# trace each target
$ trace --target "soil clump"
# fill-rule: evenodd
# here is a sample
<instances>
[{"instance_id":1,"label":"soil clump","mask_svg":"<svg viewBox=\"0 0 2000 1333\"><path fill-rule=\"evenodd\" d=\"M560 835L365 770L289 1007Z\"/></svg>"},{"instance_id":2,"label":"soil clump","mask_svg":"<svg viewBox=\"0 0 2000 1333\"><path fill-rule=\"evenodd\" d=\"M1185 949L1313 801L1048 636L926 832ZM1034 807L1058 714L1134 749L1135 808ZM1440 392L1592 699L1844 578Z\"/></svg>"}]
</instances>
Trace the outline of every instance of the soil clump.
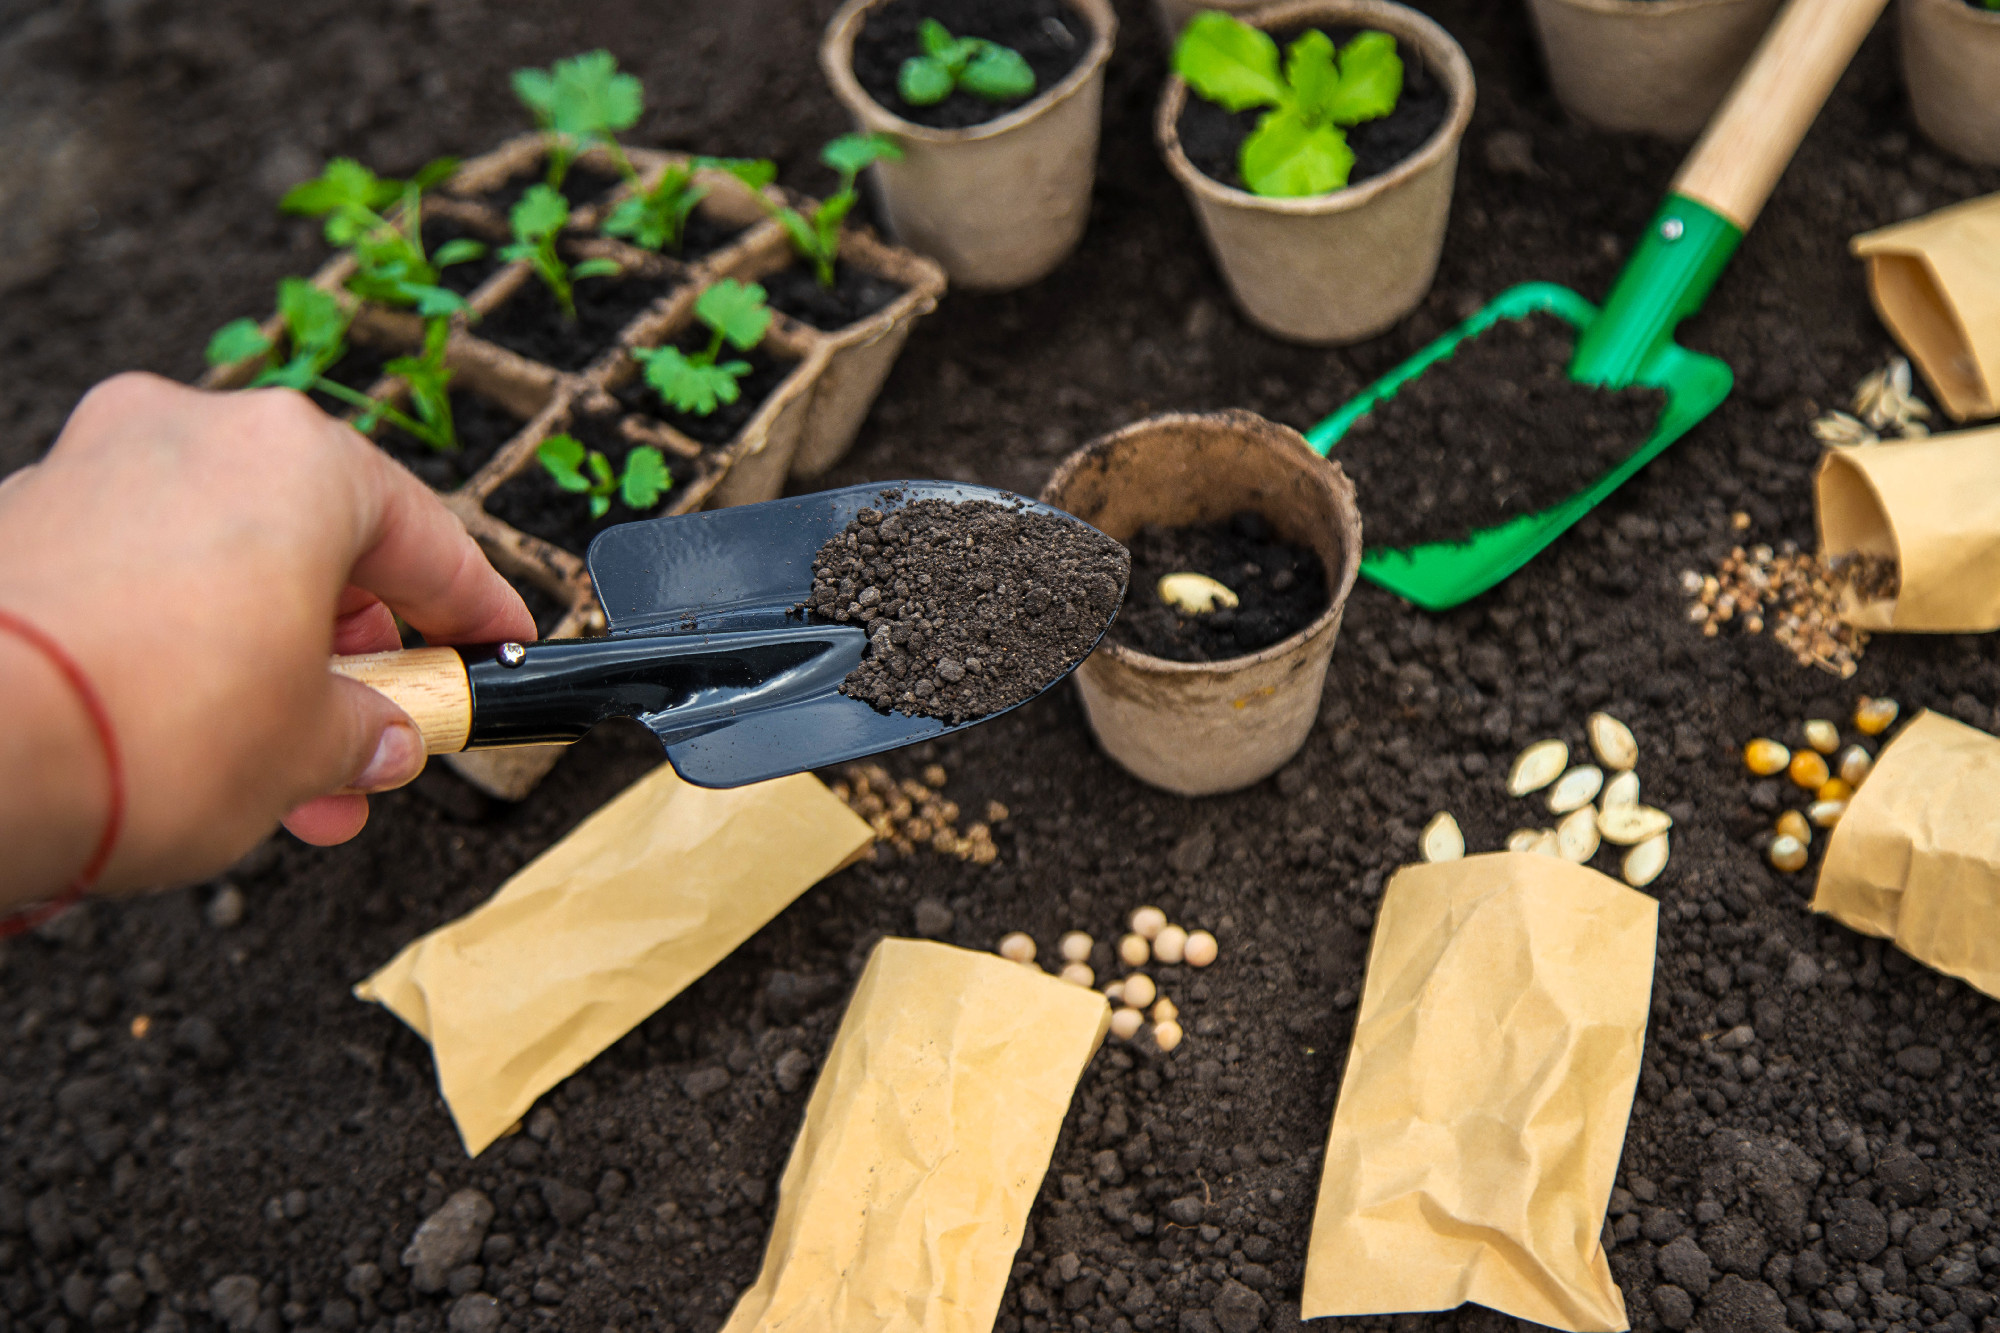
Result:
<instances>
[{"instance_id":1,"label":"soil clump","mask_svg":"<svg viewBox=\"0 0 2000 1333\"><path fill-rule=\"evenodd\" d=\"M1262 515L1247 511L1221 523L1184 528L1144 527L1132 542L1132 589L1108 635L1115 641L1169 661L1215 662L1255 652L1303 630L1327 608L1329 581L1317 553L1279 538ZM1239 598L1238 606L1189 615L1163 602L1156 588L1162 576L1180 572L1198 573L1219 581Z\"/></svg>"},{"instance_id":2,"label":"soil clump","mask_svg":"<svg viewBox=\"0 0 2000 1333\"><path fill-rule=\"evenodd\" d=\"M1457 541L1514 517L1540 512L1581 492L1639 448L1658 421L1666 395L1643 386L1610 391L1578 384L1567 377L1574 331L1554 316L1503 321L1469 340L1362 416L1331 452L1355 484L1370 549Z\"/></svg>"},{"instance_id":3,"label":"soil clump","mask_svg":"<svg viewBox=\"0 0 2000 1333\"><path fill-rule=\"evenodd\" d=\"M811 610L831 620L862 625L870 638L865 658L843 683L842 692L882 710L935 717L954 724L999 712L1035 695L1086 657L1118 607L1131 559L1118 543L1080 522L984 501L954 502L924 499L887 513L867 508L815 556Z\"/></svg>"},{"instance_id":4,"label":"soil clump","mask_svg":"<svg viewBox=\"0 0 2000 1333\"><path fill-rule=\"evenodd\" d=\"M958 129L984 124L1024 106L1060 83L1083 58L1093 38L1089 21L1060 0L890 0L869 13L853 44L852 69L863 89L880 107L907 121L935 129ZM918 107L905 102L898 90L898 76L905 60L922 54L918 33L925 18L941 22L954 38L979 37L1018 51L1035 74L1035 88L1026 97L995 102L958 89L936 104Z\"/></svg>"}]
</instances>

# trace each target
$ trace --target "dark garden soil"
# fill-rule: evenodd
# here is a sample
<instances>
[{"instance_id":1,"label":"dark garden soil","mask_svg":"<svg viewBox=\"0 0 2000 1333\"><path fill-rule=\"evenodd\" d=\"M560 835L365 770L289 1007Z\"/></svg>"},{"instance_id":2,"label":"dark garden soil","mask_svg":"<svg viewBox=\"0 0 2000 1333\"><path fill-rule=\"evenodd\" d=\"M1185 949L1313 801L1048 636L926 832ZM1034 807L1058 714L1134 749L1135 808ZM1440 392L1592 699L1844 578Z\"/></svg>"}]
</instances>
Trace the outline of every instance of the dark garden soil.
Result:
<instances>
[{"instance_id":1,"label":"dark garden soil","mask_svg":"<svg viewBox=\"0 0 2000 1333\"><path fill-rule=\"evenodd\" d=\"M565 371L583 370L616 341L625 328L653 303L671 291L678 281L671 276L655 277L624 274L576 280L572 292L577 316L568 319L546 285L533 276L475 326L477 335L521 355Z\"/></svg>"},{"instance_id":2,"label":"dark garden soil","mask_svg":"<svg viewBox=\"0 0 2000 1333\"><path fill-rule=\"evenodd\" d=\"M862 625L871 640L866 657L843 681L842 692L884 711L936 717L955 724L1012 707L1040 692L1084 658L1116 612L1131 562L1123 546L1084 524L992 503L921 500L888 514L867 508L814 556L811 610L830 620Z\"/></svg>"},{"instance_id":3,"label":"dark garden soil","mask_svg":"<svg viewBox=\"0 0 2000 1333\"><path fill-rule=\"evenodd\" d=\"M1251 653L1274 644L1305 628L1328 607L1328 576L1315 551L1283 541L1260 515L1247 511L1224 523L1177 529L1147 526L1132 540L1132 580L1126 601L1109 634L1114 640L1154 656L1177 661L1215 661ZM1199 573L1219 581L1237 595L1240 604L1195 615L1184 614L1161 600L1156 587L1163 576L1179 572Z\"/></svg>"},{"instance_id":4,"label":"dark garden soil","mask_svg":"<svg viewBox=\"0 0 2000 1333\"><path fill-rule=\"evenodd\" d=\"M325 372L325 378L364 394L368 392L382 375L384 365L397 353L350 342L340 359ZM323 410L333 415L344 417L354 409L353 405L320 389L313 389L307 395Z\"/></svg>"},{"instance_id":5,"label":"dark garden soil","mask_svg":"<svg viewBox=\"0 0 2000 1333\"><path fill-rule=\"evenodd\" d=\"M11 1329L210 1329L218 1298L243 1329L438 1331L463 1301L462 1328L715 1331L758 1269L791 1139L861 963L882 934L922 931L975 949L1028 929L1048 955L1072 926L1108 941L1141 901L1218 933L1222 957L1208 970L1159 969L1189 1035L1167 1058L1112 1043L1084 1076L1002 1307L1004 1333L1292 1330L1320 1165L1381 887L1436 810L1452 809L1480 851L1523 820L1500 786L1513 753L1606 707L1636 730L1647 799L1674 814L1650 1033L1610 1218L1610 1263L1637 1327L1774 1328L1755 1303L1796 1327L1981 1330L2000 1312L2000 1004L1806 911L1811 882L1767 869L1741 830L1763 827L1735 753L1746 738L1880 694L1993 728L2000 680L1991 637L1876 636L1848 683L1799 667L1765 636L1700 637L1677 581L1746 541L1813 543L1811 421L1891 354L1846 244L1854 233L2000 188L2000 170L1969 170L1925 146L1907 115L1888 22L1865 45L1707 305L1679 338L1732 364L1739 388L1712 416L1499 589L1448 614L1426 614L1363 582L1348 603L1317 726L1292 764L1249 791L1191 802L1143 787L1097 751L1069 688L887 765L903 778L936 761L964 810L1007 804L992 866L930 853L855 867L823 883L539 1106L523 1131L468 1162L439 1098L427 1046L348 989L412 939L483 901L513 871L660 759L650 736L607 727L572 749L527 802L489 803L441 767L385 798L355 843L322 851L280 838L218 881L135 902L99 903L5 950L0 982L0 1301ZM396 175L522 129L507 72L604 44L644 77L653 106L633 142L779 159L788 184L825 192L818 147L849 125L812 66L832 0L354 3L54 6L0 20L0 143L16 150L0 271L0 467L29 462L94 379L134 365L193 379L209 332L324 255L317 222L278 216L277 194L340 152ZM1059 459L1095 435L1154 412L1244 407L1304 428L1508 285L1535 277L1601 296L1675 171L1680 147L1584 130L1555 105L1520 5L1425 0L1467 49L1481 82L1436 287L1409 319L1376 341L1331 351L1274 343L1238 316L1149 134L1166 60L1149 2L1122 0L1091 230L1058 274L1011 295L953 294L916 328L850 458L809 488L930 475L1035 493ZM484 1190L497 1219L454 1295L417 1293L399 1257L420 1222L458 1188ZM1330 1329L1503 1331L1517 1321L1473 1310L1328 1322Z\"/></svg>"},{"instance_id":6,"label":"dark garden soil","mask_svg":"<svg viewBox=\"0 0 2000 1333\"><path fill-rule=\"evenodd\" d=\"M876 313L896 300L905 289L898 284L840 260L835 264L833 285L821 286L811 265L802 261L762 278L769 306L822 331L836 331Z\"/></svg>"},{"instance_id":7,"label":"dark garden soil","mask_svg":"<svg viewBox=\"0 0 2000 1333\"><path fill-rule=\"evenodd\" d=\"M460 446L456 452L441 452L393 425L383 426L377 443L389 454L437 490L453 490L471 478L524 423L500 406L469 392L454 391L450 394L454 431Z\"/></svg>"},{"instance_id":8,"label":"dark garden soil","mask_svg":"<svg viewBox=\"0 0 2000 1333\"><path fill-rule=\"evenodd\" d=\"M623 181L616 172L601 171L586 164L577 163L571 166L558 188L574 210L599 202ZM546 163L545 159L531 172L514 177L488 193L471 197L492 208L504 219L511 209L533 186L546 181Z\"/></svg>"},{"instance_id":9,"label":"dark garden soil","mask_svg":"<svg viewBox=\"0 0 2000 1333\"><path fill-rule=\"evenodd\" d=\"M1576 384L1566 374L1575 341L1572 327L1549 314L1502 321L1423 373L1361 417L1330 453L1354 482L1363 512L1365 540L1371 549L1459 541L1478 530L1561 503L1588 487L1640 448L1658 421L1666 399L1662 391L1640 387L1612 391Z\"/></svg>"},{"instance_id":10,"label":"dark garden soil","mask_svg":"<svg viewBox=\"0 0 2000 1333\"><path fill-rule=\"evenodd\" d=\"M1355 159L1349 178L1350 187L1390 170L1423 147L1447 118L1451 103L1450 88L1425 65L1418 51L1399 41L1396 48L1404 64L1404 88L1390 115L1343 129ZM1177 124L1183 150L1193 167L1217 182L1241 190L1248 190L1238 165L1242 143L1256 127L1265 110L1256 108L1234 113L1189 91ZM1276 30L1272 35L1283 52L1307 27ZM1359 29L1332 26L1323 30L1338 45L1346 43Z\"/></svg>"},{"instance_id":11,"label":"dark garden soil","mask_svg":"<svg viewBox=\"0 0 2000 1333\"><path fill-rule=\"evenodd\" d=\"M615 397L629 410L661 419L689 438L703 444L716 445L726 444L750 421L798 366L796 359L782 358L760 346L741 353L725 346L722 359L747 361L751 369L737 381L739 394L733 403L718 403L714 411L704 416L681 412L671 408L641 375L616 392ZM685 352L705 351L707 340L688 333L674 343Z\"/></svg>"},{"instance_id":12,"label":"dark garden soil","mask_svg":"<svg viewBox=\"0 0 2000 1333\"><path fill-rule=\"evenodd\" d=\"M694 262L728 246L738 239L749 228L734 222L726 222L697 207L684 224L681 249L667 252L671 257L687 262Z\"/></svg>"},{"instance_id":13,"label":"dark garden soil","mask_svg":"<svg viewBox=\"0 0 2000 1333\"><path fill-rule=\"evenodd\" d=\"M561 489L539 462L533 462L488 497L484 506L489 513L521 531L550 542L581 557L593 537L606 526L631 521L644 515L634 513L615 495L608 513L594 520L590 514L588 497ZM634 445L618 431L616 416L576 416L567 431L588 449L603 453L616 471L622 474L625 458ZM678 460L668 456L668 469L676 471ZM671 492L661 498L662 507L671 503Z\"/></svg>"},{"instance_id":14,"label":"dark garden soil","mask_svg":"<svg viewBox=\"0 0 2000 1333\"><path fill-rule=\"evenodd\" d=\"M958 129L982 124L1016 110L1058 85L1089 51L1092 29L1084 16L1058 0L890 0L870 12L853 45L852 69L859 84L876 103L904 120L936 129ZM1018 51L1036 75L1033 93L997 103L959 89L931 107L906 104L898 92L898 77L904 61L920 54L919 27L926 17L942 23L955 38L980 37Z\"/></svg>"},{"instance_id":15,"label":"dark garden soil","mask_svg":"<svg viewBox=\"0 0 2000 1333\"><path fill-rule=\"evenodd\" d=\"M434 258L440 248L451 241L463 239L475 241L487 247L487 253L481 257L448 266L439 271L439 284L462 296L468 296L503 265L495 255L502 242L497 242L493 237L446 218L428 218L422 225L422 239L426 255Z\"/></svg>"}]
</instances>

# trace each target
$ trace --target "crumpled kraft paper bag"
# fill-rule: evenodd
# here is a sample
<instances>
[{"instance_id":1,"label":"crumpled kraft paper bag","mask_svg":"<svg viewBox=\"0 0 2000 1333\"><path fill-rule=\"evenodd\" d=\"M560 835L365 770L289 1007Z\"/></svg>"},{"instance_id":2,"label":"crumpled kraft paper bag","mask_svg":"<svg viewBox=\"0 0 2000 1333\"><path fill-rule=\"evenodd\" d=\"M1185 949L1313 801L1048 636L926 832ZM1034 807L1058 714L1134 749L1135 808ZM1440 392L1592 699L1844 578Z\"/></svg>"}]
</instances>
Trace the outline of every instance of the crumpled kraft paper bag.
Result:
<instances>
[{"instance_id":1,"label":"crumpled kraft paper bag","mask_svg":"<svg viewBox=\"0 0 2000 1333\"><path fill-rule=\"evenodd\" d=\"M1855 930L1888 939L1918 961L2000 999L2000 739L1934 712L1919 713L1881 753L1831 835L1811 906Z\"/></svg>"},{"instance_id":2,"label":"crumpled kraft paper bag","mask_svg":"<svg viewBox=\"0 0 2000 1333\"><path fill-rule=\"evenodd\" d=\"M710 969L812 885L872 844L871 829L809 773L728 790L696 788L664 764L623 792L513 876L483 906L417 940L354 990L358 998L384 1004L432 1044L441 1088L469 1153L476 1155L514 1124L541 1094L574 1072Z\"/></svg>"},{"instance_id":3,"label":"crumpled kraft paper bag","mask_svg":"<svg viewBox=\"0 0 2000 1333\"><path fill-rule=\"evenodd\" d=\"M1840 610L1844 619L1860 629L1908 632L1984 632L2000 626L2000 427L1943 434L1922 440L1828 449L1816 475L1815 496L1822 557L1858 554L1891 558L1899 562L1900 588L1895 598L1861 602L1848 593Z\"/></svg>"},{"instance_id":4,"label":"crumpled kraft paper bag","mask_svg":"<svg viewBox=\"0 0 2000 1333\"><path fill-rule=\"evenodd\" d=\"M1440 1310L1470 1301L1556 1329L1610 1331L1628 1327L1623 1301L1601 1247L1601 1234L1640 1067L1655 958L1656 900L1585 867L1542 855L1503 852L1405 868L1389 882L1374 931L1364 991L1328 1144L1304 1278L1302 1318Z\"/></svg>"},{"instance_id":5,"label":"crumpled kraft paper bag","mask_svg":"<svg viewBox=\"0 0 2000 1333\"><path fill-rule=\"evenodd\" d=\"M2000 193L1958 204L1917 219L1855 236L1851 251L1866 260L1869 290L1879 315L1937 392L1942 407L1957 421L2000 415Z\"/></svg>"},{"instance_id":6,"label":"crumpled kraft paper bag","mask_svg":"<svg viewBox=\"0 0 2000 1333\"><path fill-rule=\"evenodd\" d=\"M815 1087L780 1187L779 1205L760 1276L741 1298L723 1333L821 1333L825 1330L866 1330L870 1333L989 1333L1076 1083L1107 1030L1111 1010L1101 994L992 955L929 942L890 938L875 947Z\"/></svg>"}]
</instances>

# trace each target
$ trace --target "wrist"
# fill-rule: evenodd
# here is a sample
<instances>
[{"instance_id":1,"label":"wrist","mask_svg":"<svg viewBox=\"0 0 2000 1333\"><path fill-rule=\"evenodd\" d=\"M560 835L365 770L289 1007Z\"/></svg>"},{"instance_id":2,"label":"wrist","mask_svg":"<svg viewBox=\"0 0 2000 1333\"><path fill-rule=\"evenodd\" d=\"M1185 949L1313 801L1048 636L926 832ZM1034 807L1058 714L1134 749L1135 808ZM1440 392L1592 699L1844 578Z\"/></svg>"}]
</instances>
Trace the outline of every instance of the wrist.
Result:
<instances>
[{"instance_id":1,"label":"wrist","mask_svg":"<svg viewBox=\"0 0 2000 1333\"><path fill-rule=\"evenodd\" d=\"M59 665L34 642L0 625L0 844L9 850L0 860L0 912L58 896L89 868L110 819L112 775L89 709Z\"/></svg>"}]
</instances>

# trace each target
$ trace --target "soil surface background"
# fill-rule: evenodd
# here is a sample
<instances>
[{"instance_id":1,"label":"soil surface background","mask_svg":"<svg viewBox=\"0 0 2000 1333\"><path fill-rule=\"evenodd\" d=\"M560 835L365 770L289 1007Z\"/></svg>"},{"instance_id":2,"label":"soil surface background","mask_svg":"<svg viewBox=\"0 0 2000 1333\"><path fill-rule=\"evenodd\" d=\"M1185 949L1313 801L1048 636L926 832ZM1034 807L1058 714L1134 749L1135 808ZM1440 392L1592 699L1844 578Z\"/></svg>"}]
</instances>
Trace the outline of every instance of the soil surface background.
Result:
<instances>
[{"instance_id":1,"label":"soil surface background","mask_svg":"<svg viewBox=\"0 0 2000 1333\"><path fill-rule=\"evenodd\" d=\"M0 987L0 1328L55 1329L715 1330L758 1268L792 1136L862 960L883 934L921 932L978 949L1025 928L1049 956L1067 928L1109 939L1142 901L1218 934L1222 958L1204 973L1158 970L1188 1035L1169 1057L1112 1045L1084 1076L1002 1308L1001 1330L1213 1333L1292 1328L1322 1153L1380 891L1434 810L1452 808L1475 850L1495 847L1521 816L1500 788L1511 755L1605 707L1634 728L1648 800L1676 816L1645 1062L1609 1219L1610 1261L1637 1327L1992 1330L2000 1281L2000 1005L1804 910L1810 882L1766 870L1749 841L1766 823L1734 756L1742 741L1881 693L1992 728L2000 680L1989 639L1878 638L1851 682L1812 673L1762 638L1705 639L1687 623L1677 577L1743 541L1812 541L1810 420L1890 354L1845 246L1851 234L2000 187L1924 146L1908 119L1888 23L1868 41L1684 343L1730 361L1740 387L1720 410L1502 588L1446 615L1427 615L1364 583L1349 600L1318 723L1297 760L1249 791L1192 802L1144 788L1097 751L1068 689L888 766L900 777L940 763L962 808L1008 805L992 866L930 854L855 867L820 886L544 1102L518 1134L467 1161L439 1098L426 1045L348 988L419 934L460 914L659 758L646 737L610 728L588 738L519 807L494 806L439 767L377 808L359 840L327 852L276 839L220 881L129 904L95 904L4 950ZM790 185L828 189L817 148L846 125L813 64L832 0L558 5L536 0L10 2L0 4L0 469L32 461L92 381L133 366L192 380L214 327L267 309L274 279L320 262L317 224L277 216L276 196L337 152L401 173L438 154L477 152L523 127L506 72L604 44L644 78L653 105L633 141L778 160ZM1149 135L1166 56L1148 4L1123 0L1092 224L1078 254L1047 280L1011 296L952 295L916 329L852 455L822 485L934 475L1034 492L1068 450L1152 411L1244 407L1302 428L1510 282L1548 278L1600 297L1671 176L1682 149L1568 124L1550 96L1520 7L1458 0L1422 4L1465 44L1482 84L1435 289L1384 338L1334 352L1276 344L1238 317ZM419 1224L459 1189L484 1191L496 1213L478 1256L420 1292L400 1258ZM1498 1330L1516 1321L1474 1310L1344 1321L1341 1328Z\"/></svg>"}]
</instances>

